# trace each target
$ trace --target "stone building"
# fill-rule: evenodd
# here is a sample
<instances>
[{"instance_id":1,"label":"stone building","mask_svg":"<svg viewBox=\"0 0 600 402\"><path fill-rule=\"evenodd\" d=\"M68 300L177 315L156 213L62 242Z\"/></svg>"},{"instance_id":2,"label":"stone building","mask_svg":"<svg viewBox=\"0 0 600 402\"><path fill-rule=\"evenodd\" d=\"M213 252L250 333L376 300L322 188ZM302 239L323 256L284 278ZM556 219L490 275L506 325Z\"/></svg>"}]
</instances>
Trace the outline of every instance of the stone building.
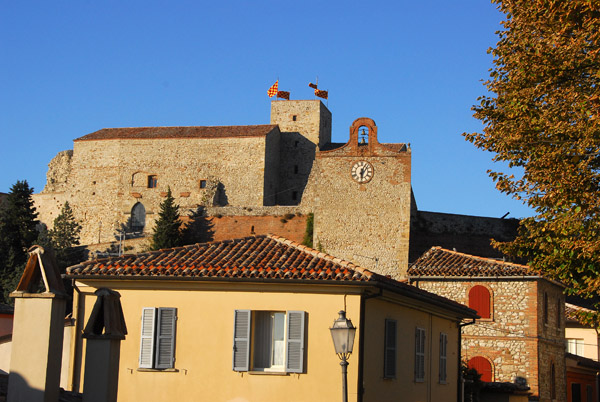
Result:
<instances>
[{"instance_id":1,"label":"stone building","mask_svg":"<svg viewBox=\"0 0 600 402\"><path fill-rule=\"evenodd\" d=\"M49 164L46 188L34 197L41 221L50 227L65 201L69 201L76 217L82 222L81 243L100 249L114 241L124 233L126 238L142 237L151 231L162 201L169 187L185 215L205 206L214 231L214 240L272 232L300 241L304 235L306 214L315 213L314 244L322 249L387 275L402 277L408 265L408 241L410 221L410 148L405 144L380 144L377 140L377 127L372 119L358 118L350 128L350 140L345 144L331 143L331 113L320 100L272 101L270 125L211 127L155 127L102 129L74 140L74 150L61 152Z\"/></svg>"},{"instance_id":2,"label":"stone building","mask_svg":"<svg viewBox=\"0 0 600 402\"><path fill-rule=\"evenodd\" d=\"M565 352L565 323L563 286L531 271L528 266L479 257L440 248L433 247L419 258L408 270L409 282L413 285L464 304L476 310L481 318L462 328L462 358L479 371L484 381L507 382L521 382L523 378L531 388L532 397L544 401L566 401Z\"/></svg>"}]
</instances>

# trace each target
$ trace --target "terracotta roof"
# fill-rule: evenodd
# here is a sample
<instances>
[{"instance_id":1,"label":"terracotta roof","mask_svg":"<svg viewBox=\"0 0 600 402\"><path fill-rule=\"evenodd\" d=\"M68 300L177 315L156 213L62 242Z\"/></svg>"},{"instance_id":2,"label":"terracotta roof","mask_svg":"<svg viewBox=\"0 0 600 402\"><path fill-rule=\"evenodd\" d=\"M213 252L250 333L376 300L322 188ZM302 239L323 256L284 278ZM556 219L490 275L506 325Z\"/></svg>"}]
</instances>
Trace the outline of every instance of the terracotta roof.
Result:
<instances>
[{"instance_id":1,"label":"terracotta roof","mask_svg":"<svg viewBox=\"0 0 600 402\"><path fill-rule=\"evenodd\" d=\"M575 322L579 322L577 323L584 324L580 320L577 314L578 312L593 313L594 313L594 310L593 310L572 304L568 303L565 303L565 315L568 321Z\"/></svg>"},{"instance_id":2,"label":"terracotta roof","mask_svg":"<svg viewBox=\"0 0 600 402\"><path fill-rule=\"evenodd\" d=\"M468 307L445 298L372 272L352 263L318 251L275 235L259 235L238 239L196 244L175 248L89 261L67 268L67 277L81 279L158 279L205 280L274 281L299 281L305 283L341 283L351 285L373 285L445 308L458 313L463 317L476 317L476 313Z\"/></svg>"},{"instance_id":3,"label":"terracotta roof","mask_svg":"<svg viewBox=\"0 0 600 402\"><path fill-rule=\"evenodd\" d=\"M504 277L517 276L539 276L536 272L532 271L530 267L523 265L488 258L484 258L448 250L438 247L432 247L414 262L409 268L408 275L415 276L478 277L500 276Z\"/></svg>"},{"instance_id":4,"label":"terracotta roof","mask_svg":"<svg viewBox=\"0 0 600 402\"><path fill-rule=\"evenodd\" d=\"M275 125L251 125L249 126L201 126L179 127L148 127L126 128L106 128L75 139L74 141L98 140L117 139L149 139L172 138L215 138L238 137L258 137L265 136L279 126Z\"/></svg>"}]
</instances>

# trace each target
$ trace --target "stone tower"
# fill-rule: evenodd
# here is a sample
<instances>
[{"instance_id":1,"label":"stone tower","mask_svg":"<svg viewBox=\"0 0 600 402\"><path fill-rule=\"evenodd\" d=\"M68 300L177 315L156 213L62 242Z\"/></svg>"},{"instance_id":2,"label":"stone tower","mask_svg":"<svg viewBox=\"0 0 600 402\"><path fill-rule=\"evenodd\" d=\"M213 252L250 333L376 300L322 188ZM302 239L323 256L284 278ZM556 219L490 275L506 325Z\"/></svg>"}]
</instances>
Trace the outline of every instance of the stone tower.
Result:
<instances>
[{"instance_id":1,"label":"stone tower","mask_svg":"<svg viewBox=\"0 0 600 402\"><path fill-rule=\"evenodd\" d=\"M350 128L350 140L345 144L331 144L324 150L317 152L315 162L316 178L314 246L330 254L344 258L382 274L398 279L404 277L408 266L408 255L411 197L411 152L407 144L380 144L377 139L377 127L372 119L360 118L355 120Z\"/></svg>"},{"instance_id":2,"label":"stone tower","mask_svg":"<svg viewBox=\"0 0 600 402\"><path fill-rule=\"evenodd\" d=\"M316 152L331 141L332 114L320 100L293 100L291 101L271 101L271 124L277 124L281 132L280 143L280 174L279 189L277 199L278 205L299 205L312 168Z\"/></svg>"}]
</instances>

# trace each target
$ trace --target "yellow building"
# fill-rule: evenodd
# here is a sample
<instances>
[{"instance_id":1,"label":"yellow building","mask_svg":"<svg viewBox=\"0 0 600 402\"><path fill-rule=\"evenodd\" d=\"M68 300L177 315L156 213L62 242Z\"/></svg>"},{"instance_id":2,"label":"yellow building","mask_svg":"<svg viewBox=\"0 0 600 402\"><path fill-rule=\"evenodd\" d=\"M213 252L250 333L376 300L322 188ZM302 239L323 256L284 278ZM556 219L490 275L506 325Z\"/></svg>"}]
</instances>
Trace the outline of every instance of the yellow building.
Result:
<instances>
[{"instance_id":1,"label":"yellow building","mask_svg":"<svg viewBox=\"0 0 600 402\"><path fill-rule=\"evenodd\" d=\"M96 289L106 287L120 292L128 334L121 344L118 391L118 401L341 401L341 371L329 330L341 309L357 328L354 350L349 359L348 374L348 401L437 401L456 400L458 396L458 372L460 357L459 322L477 317L474 311L458 303L374 273L348 262L279 237L267 235L233 240L192 245L178 248L85 262L68 269L67 276L75 280L74 311L77 324L74 330L79 334L93 307ZM78 335L72 346L73 368L70 373L70 389L84 391L85 340Z\"/></svg>"}]
</instances>

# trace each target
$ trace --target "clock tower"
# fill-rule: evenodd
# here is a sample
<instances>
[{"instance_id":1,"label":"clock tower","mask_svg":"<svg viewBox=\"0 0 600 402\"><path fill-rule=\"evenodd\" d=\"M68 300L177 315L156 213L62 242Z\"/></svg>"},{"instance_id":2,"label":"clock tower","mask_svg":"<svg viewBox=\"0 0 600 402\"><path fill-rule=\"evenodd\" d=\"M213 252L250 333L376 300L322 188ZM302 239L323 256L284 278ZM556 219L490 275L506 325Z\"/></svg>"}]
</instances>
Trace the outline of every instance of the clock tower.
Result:
<instances>
[{"instance_id":1,"label":"clock tower","mask_svg":"<svg viewBox=\"0 0 600 402\"><path fill-rule=\"evenodd\" d=\"M396 279L404 278L408 265L408 247L410 224L411 182L411 152L408 144L383 144L378 142L376 124L372 119L363 117L355 120L351 126L349 140L346 144L330 144L316 153L315 165L317 177L317 188L315 202L314 248L322 248L326 252L354 262L359 265Z\"/></svg>"}]
</instances>

